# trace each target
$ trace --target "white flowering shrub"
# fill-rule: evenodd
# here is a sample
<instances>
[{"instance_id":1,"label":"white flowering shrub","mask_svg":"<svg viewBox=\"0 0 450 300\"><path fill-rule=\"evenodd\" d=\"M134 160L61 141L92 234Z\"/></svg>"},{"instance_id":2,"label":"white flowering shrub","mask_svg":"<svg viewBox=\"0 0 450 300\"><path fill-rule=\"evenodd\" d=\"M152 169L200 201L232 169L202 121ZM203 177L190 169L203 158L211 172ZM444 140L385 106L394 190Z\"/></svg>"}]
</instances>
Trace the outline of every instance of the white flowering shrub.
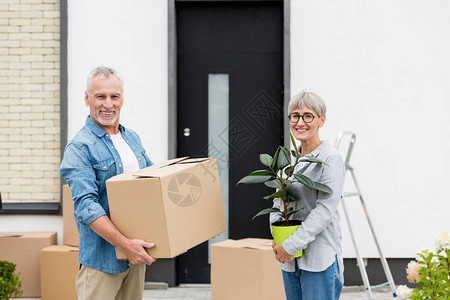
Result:
<instances>
[{"instance_id":1,"label":"white flowering shrub","mask_svg":"<svg viewBox=\"0 0 450 300\"><path fill-rule=\"evenodd\" d=\"M407 278L409 282L418 284L418 287L411 289L406 286L398 286L397 293L400 299L405 299L418 300L429 299L436 300L443 299L447 300L450 299L450 234L444 230L436 237L435 244L435 252L428 249L423 250L418 253L416 259L409 263L406 270L407 274Z\"/></svg>"}]
</instances>

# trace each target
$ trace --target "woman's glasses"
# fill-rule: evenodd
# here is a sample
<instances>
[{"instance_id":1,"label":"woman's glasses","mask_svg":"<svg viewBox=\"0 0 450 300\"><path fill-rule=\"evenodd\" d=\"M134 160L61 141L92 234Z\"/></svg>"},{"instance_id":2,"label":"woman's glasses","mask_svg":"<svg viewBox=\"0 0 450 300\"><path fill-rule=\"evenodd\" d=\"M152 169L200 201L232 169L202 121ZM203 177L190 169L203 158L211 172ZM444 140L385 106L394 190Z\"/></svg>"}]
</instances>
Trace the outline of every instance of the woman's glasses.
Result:
<instances>
[{"instance_id":1,"label":"woman's glasses","mask_svg":"<svg viewBox=\"0 0 450 300\"><path fill-rule=\"evenodd\" d=\"M292 113L288 115L288 117L291 123L298 123L301 117L302 120L303 118L303 122L306 123L310 123L315 119L313 118L317 117L310 113L305 113L304 115L300 115L296 113Z\"/></svg>"}]
</instances>

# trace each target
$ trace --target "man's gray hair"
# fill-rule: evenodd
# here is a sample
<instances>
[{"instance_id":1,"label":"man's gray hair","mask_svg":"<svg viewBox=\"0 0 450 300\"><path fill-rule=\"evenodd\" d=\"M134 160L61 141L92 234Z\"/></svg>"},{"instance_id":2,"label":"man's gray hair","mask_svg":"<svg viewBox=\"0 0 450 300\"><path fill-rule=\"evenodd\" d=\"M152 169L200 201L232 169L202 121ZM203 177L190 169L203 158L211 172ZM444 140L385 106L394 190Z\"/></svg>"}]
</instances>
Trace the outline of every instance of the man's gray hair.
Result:
<instances>
[{"instance_id":1,"label":"man's gray hair","mask_svg":"<svg viewBox=\"0 0 450 300\"><path fill-rule=\"evenodd\" d=\"M323 116L326 112L326 105L324 101L321 97L314 93L304 90L293 97L290 101L288 107L288 112L289 114L293 111L300 108L304 105L313 110L317 113L319 117Z\"/></svg>"},{"instance_id":2,"label":"man's gray hair","mask_svg":"<svg viewBox=\"0 0 450 300\"><path fill-rule=\"evenodd\" d=\"M89 94L92 81L95 76L101 76L101 78L109 78L109 76L114 75L118 77L121 83L122 92L124 84L123 79L120 73L114 69L110 67L103 66L99 66L95 68L89 73L89 74L87 78L87 87L86 92Z\"/></svg>"}]
</instances>

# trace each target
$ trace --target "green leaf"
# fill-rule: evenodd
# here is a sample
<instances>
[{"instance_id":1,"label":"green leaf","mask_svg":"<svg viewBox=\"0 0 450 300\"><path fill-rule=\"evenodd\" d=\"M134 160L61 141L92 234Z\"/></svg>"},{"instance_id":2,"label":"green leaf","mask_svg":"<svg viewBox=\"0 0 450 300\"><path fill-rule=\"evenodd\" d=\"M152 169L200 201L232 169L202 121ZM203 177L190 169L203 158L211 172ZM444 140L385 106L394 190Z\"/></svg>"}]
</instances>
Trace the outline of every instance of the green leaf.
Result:
<instances>
[{"instance_id":1,"label":"green leaf","mask_svg":"<svg viewBox=\"0 0 450 300\"><path fill-rule=\"evenodd\" d=\"M236 185L241 184L254 184L263 183L272 178L270 177L272 176L246 176L240 180Z\"/></svg>"},{"instance_id":2,"label":"green leaf","mask_svg":"<svg viewBox=\"0 0 450 300\"><path fill-rule=\"evenodd\" d=\"M280 209L271 207L272 208L267 208L261 211L255 215L252 219L253 220L257 217L259 216L268 214L273 213L281 213Z\"/></svg>"},{"instance_id":3,"label":"green leaf","mask_svg":"<svg viewBox=\"0 0 450 300\"><path fill-rule=\"evenodd\" d=\"M285 184L286 187L290 186L292 183L292 181L287 179L283 179L285 178L282 179L284 184Z\"/></svg>"},{"instance_id":4,"label":"green leaf","mask_svg":"<svg viewBox=\"0 0 450 300\"><path fill-rule=\"evenodd\" d=\"M257 170L249 174L251 176L259 176L270 175L271 173L271 171L267 170Z\"/></svg>"},{"instance_id":5,"label":"green leaf","mask_svg":"<svg viewBox=\"0 0 450 300\"><path fill-rule=\"evenodd\" d=\"M264 183L267 187L271 188L280 189L281 189L281 184L279 180L277 179L273 179L275 180L267 181Z\"/></svg>"},{"instance_id":6,"label":"green leaf","mask_svg":"<svg viewBox=\"0 0 450 300\"><path fill-rule=\"evenodd\" d=\"M293 156L297 158L301 156L299 152L298 153L298 148L296 144L296 142L293 135L291 134L293 133L290 133L290 137L292 145L293 146L295 150L291 150Z\"/></svg>"},{"instance_id":7,"label":"green leaf","mask_svg":"<svg viewBox=\"0 0 450 300\"><path fill-rule=\"evenodd\" d=\"M277 149L274 155L273 162L271 166L273 168L274 168L277 162L277 161L279 154L279 149Z\"/></svg>"},{"instance_id":8,"label":"green leaf","mask_svg":"<svg viewBox=\"0 0 450 300\"><path fill-rule=\"evenodd\" d=\"M300 209L296 209L298 210L292 210L287 213L285 217L287 219L289 219L290 216L300 211Z\"/></svg>"},{"instance_id":9,"label":"green leaf","mask_svg":"<svg viewBox=\"0 0 450 300\"><path fill-rule=\"evenodd\" d=\"M308 162L320 164L323 164L329 167L329 165L325 162L312 156L303 156L300 158L300 162Z\"/></svg>"},{"instance_id":10,"label":"green leaf","mask_svg":"<svg viewBox=\"0 0 450 300\"><path fill-rule=\"evenodd\" d=\"M288 167L284 169L284 172L288 177L289 175L294 168L294 166L289 166L291 167Z\"/></svg>"},{"instance_id":11,"label":"green leaf","mask_svg":"<svg viewBox=\"0 0 450 300\"><path fill-rule=\"evenodd\" d=\"M291 195L287 194L286 197L286 202L289 203L299 201L299 199Z\"/></svg>"},{"instance_id":12,"label":"green leaf","mask_svg":"<svg viewBox=\"0 0 450 300\"><path fill-rule=\"evenodd\" d=\"M290 137L292 145L295 149L297 149L296 142L292 133L290 133Z\"/></svg>"},{"instance_id":13,"label":"green leaf","mask_svg":"<svg viewBox=\"0 0 450 300\"><path fill-rule=\"evenodd\" d=\"M294 176L299 182L312 189L315 189L315 185L313 181L309 178L306 176L302 174L294 174Z\"/></svg>"},{"instance_id":14,"label":"green leaf","mask_svg":"<svg viewBox=\"0 0 450 300\"><path fill-rule=\"evenodd\" d=\"M290 164L290 156L289 151L285 148L280 146L279 150L280 149L281 149L278 157L278 169L280 169Z\"/></svg>"},{"instance_id":15,"label":"green leaf","mask_svg":"<svg viewBox=\"0 0 450 300\"><path fill-rule=\"evenodd\" d=\"M316 182L314 182L315 188L315 189L329 194L333 193L333 190L327 186L323 184Z\"/></svg>"},{"instance_id":16,"label":"green leaf","mask_svg":"<svg viewBox=\"0 0 450 300\"><path fill-rule=\"evenodd\" d=\"M281 198L285 197L286 193L284 190L279 190L277 191L271 195L270 194L269 199L280 198Z\"/></svg>"},{"instance_id":17,"label":"green leaf","mask_svg":"<svg viewBox=\"0 0 450 300\"><path fill-rule=\"evenodd\" d=\"M285 147L281 147L281 149L284 154L286 158L290 163L291 160L291 154L289 150Z\"/></svg>"},{"instance_id":18,"label":"green leaf","mask_svg":"<svg viewBox=\"0 0 450 300\"><path fill-rule=\"evenodd\" d=\"M267 166L271 166L273 162L273 158L268 154L260 154L260 160L263 165Z\"/></svg>"}]
</instances>

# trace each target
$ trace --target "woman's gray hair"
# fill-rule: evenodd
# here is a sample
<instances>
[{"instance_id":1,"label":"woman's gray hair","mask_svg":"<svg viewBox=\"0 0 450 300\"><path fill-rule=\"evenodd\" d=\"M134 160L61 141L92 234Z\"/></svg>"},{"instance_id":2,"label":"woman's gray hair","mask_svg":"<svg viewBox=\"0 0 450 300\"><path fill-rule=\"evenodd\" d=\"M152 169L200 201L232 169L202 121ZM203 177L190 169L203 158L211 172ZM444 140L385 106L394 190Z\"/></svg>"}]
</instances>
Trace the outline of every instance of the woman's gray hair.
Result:
<instances>
[{"instance_id":1,"label":"woman's gray hair","mask_svg":"<svg viewBox=\"0 0 450 300\"><path fill-rule=\"evenodd\" d=\"M313 110L318 114L318 118L326 114L326 105L324 101L321 97L314 93L304 90L293 97L290 101L288 106L288 110L289 114L293 111L300 108L304 105Z\"/></svg>"},{"instance_id":2,"label":"woman's gray hair","mask_svg":"<svg viewBox=\"0 0 450 300\"><path fill-rule=\"evenodd\" d=\"M110 67L103 66L99 66L95 68L89 73L89 74L87 78L87 87L86 91L89 95L92 80L96 75L101 76L101 78L109 78L109 76L114 75L118 77L121 83L122 92L124 84L123 79L120 73L114 69Z\"/></svg>"}]
</instances>

